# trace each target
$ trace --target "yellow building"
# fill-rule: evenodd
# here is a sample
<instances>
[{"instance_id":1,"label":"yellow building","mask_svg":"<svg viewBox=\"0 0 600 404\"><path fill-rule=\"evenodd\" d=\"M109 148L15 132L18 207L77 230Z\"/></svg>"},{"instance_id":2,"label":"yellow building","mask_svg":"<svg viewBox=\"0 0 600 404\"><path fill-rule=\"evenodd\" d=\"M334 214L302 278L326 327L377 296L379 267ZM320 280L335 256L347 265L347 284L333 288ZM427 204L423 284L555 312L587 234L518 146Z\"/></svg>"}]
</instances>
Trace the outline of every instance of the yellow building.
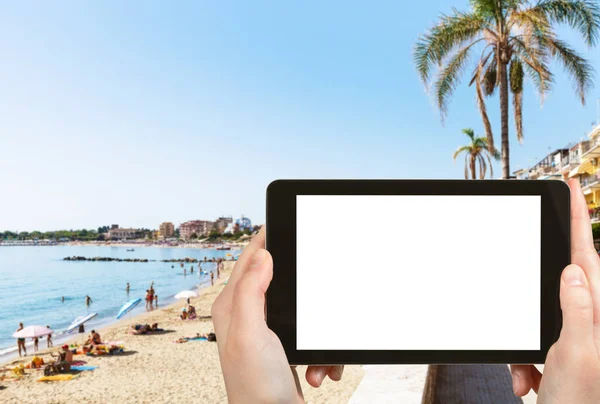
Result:
<instances>
[{"instance_id":1,"label":"yellow building","mask_svg":"<svg viewBox=\"0 0 600 404\"><path fill-rule=\"evenodd\" d=\"M589 140L581 143L580 165L570 171L568 175L569 178L579 178L586 201L590 210L590 214L593 222L600 221L600 126L598 124L588 135Z\"/></svg>"}]
</instances>

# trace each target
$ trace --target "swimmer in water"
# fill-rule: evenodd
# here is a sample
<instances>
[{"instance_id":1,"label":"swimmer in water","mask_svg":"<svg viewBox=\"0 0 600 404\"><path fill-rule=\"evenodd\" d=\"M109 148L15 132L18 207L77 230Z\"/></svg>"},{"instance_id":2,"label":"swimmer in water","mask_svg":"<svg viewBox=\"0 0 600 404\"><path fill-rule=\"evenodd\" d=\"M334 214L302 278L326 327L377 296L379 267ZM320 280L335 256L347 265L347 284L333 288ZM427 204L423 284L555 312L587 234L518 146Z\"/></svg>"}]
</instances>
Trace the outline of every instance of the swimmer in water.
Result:
<instances>
[{"instance_id":1,"label":"swimmer in water","mask_svg":"<svg viewBox=\"0 0 600 404\"><path fill-rule=\"evenodd\" d=\"M62 302L64 303L65 299L64 296L62 296L61 301Z\"/></svg>"},{"instance_id":2,"label":"swimmer in water","mask_svg":"<svg viewBox=\"0 0 600 404\"><path fill-rule=\"evenodd\" d=\"M90 306L93 301L92 300L90 296L88 295L86 295L86 305L89 306Z\"/></svg>"},{"instance_id":3,"label":"swimmer in water","mask_svg":"<svg viewBox=\"0 0 600 404\"><path fill-rule=\"evenodd\" d=\"M128 282L126 286L126 292L129 293L130 291L130 283Z\"/></svg>"}]
</instances>

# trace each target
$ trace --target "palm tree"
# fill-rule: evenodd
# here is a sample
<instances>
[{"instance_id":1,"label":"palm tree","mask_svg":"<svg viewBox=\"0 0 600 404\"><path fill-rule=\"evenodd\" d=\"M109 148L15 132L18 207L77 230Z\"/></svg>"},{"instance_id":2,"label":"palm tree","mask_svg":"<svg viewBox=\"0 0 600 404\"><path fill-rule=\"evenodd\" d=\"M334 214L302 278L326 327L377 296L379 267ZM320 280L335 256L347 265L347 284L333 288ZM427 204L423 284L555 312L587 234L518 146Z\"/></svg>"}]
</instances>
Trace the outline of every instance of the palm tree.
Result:
<instances>
[{"instance_id":1,"label":"palm tree","mask_svg":"<svg viewBox=\"0 0 600 404\"><path fill-rule=\"evenodd\" d=\"M509 178L509 142L508 138L509 88L512 93L517 139L521 142L523 138L522 111L524 76L528 76L536 88L543 103L544 95L552 88L553 76L549 68L550 59L555 58L572 78L574 89L584 105L586 92L592 85L593 69L589 62L565 42L556 37L553 25L565 24L579 31L588 46L593 47L597 42L600 29L600 9L594 0L541 0L534 4L527 0L471 0L471 9L468 13L454 10L452 15L442 15L437 23L425 34L419 38L414 50L414 59L421 78L427 89L432 86L433 96L444 120L449 101L473 52L478 49L478 59L470 83L475 85L477 103L484 125L488 146L491 153L495 150L493 134L488 116L484 98L493 94L495 89L499 89L501 120L501 143L503 179ZM434 76L432 72L434 66L439 66L438 74Z\"/></svg>"},{"instance_id":2,"label":"palm tree","mask_svg":"<svg viewBox=\"0 0 600 404\"><path fill-rule=\"evenodd\" d=\"M484 179L486 175L488 164L489 162L490 174L491 179L493 176L493 168L490 156L499 161L500 157L498 151L490 152L488 143L486 137L475 137L474 129L462 129L462 133L468 136L471 141L470 144L460 147L454 152L453 157L454 161L461 153L465 153L465 179L468 179L470 171L472 179L477 179L476 172L476 166L479 162L479 178Z\"/></svg>"}]
</instances>

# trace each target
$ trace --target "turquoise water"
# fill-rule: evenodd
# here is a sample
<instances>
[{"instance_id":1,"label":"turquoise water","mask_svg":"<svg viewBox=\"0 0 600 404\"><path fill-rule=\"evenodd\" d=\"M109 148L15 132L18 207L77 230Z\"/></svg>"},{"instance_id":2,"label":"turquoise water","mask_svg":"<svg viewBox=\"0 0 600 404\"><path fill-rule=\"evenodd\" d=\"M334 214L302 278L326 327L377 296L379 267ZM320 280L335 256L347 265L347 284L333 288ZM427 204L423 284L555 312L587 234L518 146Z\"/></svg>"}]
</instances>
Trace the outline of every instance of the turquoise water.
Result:
<instances>
[{"instance_id":1,"label":"turquoise water","mask_svg":"<svg viewBox=\"0 0 600 404\"><path fill-rule=\"evenodd\" d=\"M54 338L56 344L60 338L59 334L67 328L76 317L93 312L100 314L86 325L86 330L113 322L120 307L129 300L139 297L143 298L152 281L158 298L159 308L174 301L173 296L181 291L209 285L211 275L199 275L198 264L185 264L188 273L185 277L179 263L164 263L159 260L190 257L198 259L225 257L228 252L237 255L240 251L224 251L197 249L140 247L129 253L124 247L66 246L45 246L41 247L0 247L0 355L11 353L16 349L16 341L11 336L21 321L26 325L48 325L58 333ZM89 257L147 258L154 261L145 263L113 262L63 261L63 257L75 255ZM214 271L216 267L214 263L201 263L204 271ZM146 311L143 302L132 311L132 315ZM85 295L92 297L93 302L89 308L85 304ZM128 281L131 287L129 295L124 291ZM46 347L46 340L40 340L40 348ZM194 275L188 270L194 265ZM60 301L64 295L65 302Z\"/></svg>"}]
</instances>

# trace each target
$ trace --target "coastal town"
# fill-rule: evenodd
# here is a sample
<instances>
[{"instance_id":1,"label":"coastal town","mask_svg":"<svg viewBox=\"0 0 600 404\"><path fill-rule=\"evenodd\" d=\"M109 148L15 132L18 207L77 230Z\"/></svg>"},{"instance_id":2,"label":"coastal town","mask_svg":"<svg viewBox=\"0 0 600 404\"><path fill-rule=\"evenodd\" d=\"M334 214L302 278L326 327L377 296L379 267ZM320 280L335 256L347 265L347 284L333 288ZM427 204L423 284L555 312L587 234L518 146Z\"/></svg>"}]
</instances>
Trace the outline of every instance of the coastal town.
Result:
<instances>
[{"instance_id":1,"label":"coastal town","mask_svg":"<svg viewBox=\"0 0 600 404\"><path fill-rule=\"evenodd\" d=\"M261 229L262 225L253 225L251 219L242 215L236 219L231 216L222 216L214 220L192 220L181 223L177 226L172 222L167 221L160 223L156 229L122 227L118 224L99 227L95 230L65 230L45 232L35 231L29 232L25 231L17 232L8 231L0 232L0 246L47 246L64 244L87 245L125 245L179 247L177 246L210 248L212 246L227 248L221 245L244 243L249 240L252 234Z\"/></svg>"}]
</instances>

